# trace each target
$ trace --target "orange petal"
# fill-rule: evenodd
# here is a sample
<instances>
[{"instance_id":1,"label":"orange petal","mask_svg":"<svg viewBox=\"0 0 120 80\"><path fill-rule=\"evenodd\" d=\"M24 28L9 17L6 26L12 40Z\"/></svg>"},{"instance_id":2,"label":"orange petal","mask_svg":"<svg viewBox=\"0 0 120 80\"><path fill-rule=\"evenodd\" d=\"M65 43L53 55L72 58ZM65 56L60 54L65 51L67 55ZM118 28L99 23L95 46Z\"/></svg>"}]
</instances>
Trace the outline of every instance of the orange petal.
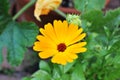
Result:
<instances>
[{"instance_id":1,"label":"orange petal","mask_svg":"<svg viewBox=\"0 0 120 80\"><path fill-rule=\"evenodd\" d=\"M70 45L70 42L79 35L82 31L82 29L79 29L78 31L78 26L73 24L70 24L68 29L66 38L65 39L65 43L68 45Z\"/></svg>"},{"instance_id":2,"label":"orange petal","mask_svg":"<svg viewBox=\"0 0 120 80\"><path fill-rule=\"evenodd\" d=\"M58 53L56 50L52 50L50 49L39 53L40 58L44 59L49 58Z\"/></svg>"},{"instance_id":3,"label":"orange petal","mask_svg":"<svg viewBox=\"0 0 120 80\"><path fill-rule=\"evenodd\" d=\"M54 43L54 44L58 44L59 42L57 38L53 27L52 24L49 23L45 25L45 29L41 28L40 27L40 31L42 34L44 36L48 39L52 40Z\"/></svg>"},{"instance_id":4,"label":"orange petal","mask_svg":"<svg viewBox=\"0 0 120 80\"><path fill-rule=\"evenodd\" d=\"M54 63L65 65L67 62L65 59L65 56L61 53L60 53L56 54L56 55L52 57L51 61Z\"/></svg>"},{"instance_id":5,"label":"orange petal","mask_svg":"<svg viewBox=\"0 0 120 80\"><path fill-rule=\"evenodd\" d=\"M69 43L72 44L73 44L80 41L84 38L85 38L86 34L87 33L83 33L81 34L75 38Z\"/></svg>"},{"instance_id":6,"label":"orange petal","mask_svg":"<svg viewBox=\"0 0 120 80\"><path fill-rule=\"evenodd\" d=\"M54 10L55 9L61 4L62 0L37 0L36 4L35 5L34 15L36 18L36 19L40 21L39 15L40 16L41 15L45 15L49 13L50 10Z\"/></svg>"},{"instance_id":7,"label":"orange petal","mask_svg":"<svg viewBox=\"0 0 120 80\"><path fill-rule=\"evenodd\" d=\"M84 46L88 43L84 42L80 42L75 44L74 44L70 46L66 49L67 52L74 53L78 53L85 52L87 49L82 46Z\"/></svg>"}]
</instances>

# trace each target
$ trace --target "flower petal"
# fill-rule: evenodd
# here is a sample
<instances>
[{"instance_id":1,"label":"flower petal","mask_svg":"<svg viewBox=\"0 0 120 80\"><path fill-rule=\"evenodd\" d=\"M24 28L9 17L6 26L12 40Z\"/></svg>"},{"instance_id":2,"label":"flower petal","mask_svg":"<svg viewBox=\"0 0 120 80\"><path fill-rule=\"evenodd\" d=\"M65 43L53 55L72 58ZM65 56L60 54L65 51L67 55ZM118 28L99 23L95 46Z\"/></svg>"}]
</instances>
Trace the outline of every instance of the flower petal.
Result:
<instances>
[{"instance_id":1,"label":"flower petal","mask_svg":"<svg viewBox=\"0 0 120 80\"><path fill-rule=\"evenodd\" d=\"M81 53L86 51L88 49L84 47L87 43L85 42L80 42L86 35L86 33L82 33L83 29L82 28L78 29L78 26L73 24L68 25L68 22L67 21L63 21L63 22L59 20L60 21L55 20L53 24L53 26L49 23L44 26L45 27L44 29L42 28L40 29L41 35L38 35L37 37L38 41L35 42L33 48L35 51L39 51L39 56L44 59L52 57L51 61L54 63L65 65L66 65L67 62L73 62L74 59L78 58L77 53ZM61 51L60 49L59 51L59 47L62 49L64 47L65 47L65 49ZM59 46L61 44L64 44L64 46Z\"/></svg>"},{"instance_id":2,"label":"flower petal","mask_svg":"<svg viewBox=\"0 0 120 80\"><path fill-rule=\"evenodd\" d=\"M51 11L49 10L54 10L55 9L61 4L62 0L37 0L36 4L35 5L34 15L36 18L36 19L40 21L39 15L40 16L41 15L45 15L49 13Z\"/></svg>"},{"instance_id":3,"label":"flower petal","mask_svg":"<svg viewBox=\"0 0 120 80\"><path fill-rule=\"evenodd\" d=\"M78 31L78 26L76 25L72 25L72 23L69 27L67 37L66 35L65 43L68 45L72 44L71 41L73 41L76 37L80 35L83 30L81 27Z\"/></svg>"},{"instance_id":4,"label":"flower petal","mask_svg":"<svg viewBox=\"0 0 120 80\"><path fill-rule=\"evenodd\" d=\"M70 53L69 57L73 59L77 59L79 57L74 53Z\"/></svg>"},{"instance_id":5,"label":"flower petal","mask_svg":"<svg viewBox=\"0 0 120 80\"><path fill-rule=\"evenodd\" d=\"M65 57L67 62L73 62L73 59L68 56L70 55L66 55L66 57Z\"/></svg>"},{"instance_id":6,"label":"flower petal","mask_svg":"<svg viewBox=\"0 0 120 80\"><path fill-rule=\"evenodd\" d=\"M74 44L70 46L68 46L68 49L71 49L80 48L86 45L88 43L86 42L81 42Z\"/></svg>"},{"instance_id":7,"label":"flower petal","mask_svg":"<svg viewBox=\"0 0 120 80\"><path fill-rule=\"evenodd\" d=\"M54 44L58 44L59 42L60 41L56 40L57 38L54 30L52 25L49 23L46 25L45 24L45 29L41 28L40 31L47 39L51 39L54 43Z\"/></svg>"},{"instance_id":8,"label":"flower petal","mask_svg":"<svg viewBox=\"0 0 120 80\"><path fill-rule=\"evenodd\" d=\"M53 23L55 32L56 35L58 40L62 43L64 40L63 35L65 27L64 26L62 22L63 21L58 20L60 21L55 20Z\"/></svg>"},{"instance_id":9,"label":"flower petal","mask_svg":"<svg viewBox=\"0 0 120 80\"><path fill-rule=\"evenodd\" d=\"M74 53L78 53L85 52L87 49L82 46L84 46L88 43L84 42L79 42L81 43L77 43L70 46L66 49L67 52Z\"/></svg>"},{"instance_id":10,"label":"flower petal","mask_svg":"<svg viewBox=\"0 0 120 80\"><path fill-rule=\"evenodd\" d=\"M39 52L39 56L43 59L49 58L58 53L56 50L45 50L47 51Z\"/></svg>"},{"instance_id":11,"label":"flower petal","mask_svg":"<svg viewBox=\"0 0 120 80\"><path fill-rule=\"evenodd\" d=\"M40 44L39 46L40 41L39 43L38 41L34 43L33 50L37 51L41 51Z\"/></svg>"},{"instance_id":12,"label":"flower petal","mask_svg":"<svg viewBox=\"0 0 120 80\"><path fill-rule=\"evenodd\" d=\"M73 53L79 53L86 52L87 48L80 48L76 49L70 51Z\"/></svg>"},{"instance_id":13,"label":"flower petal","mask_svg":"<svg viewBox=\"0 0 120 80\"><path fill-rule=\"evenodd\" d=\"M64 59L65 57L66 56L62 55L62 53L60 53L56 54L56 55L52 57L51 61L54 63L65 65L66 64L66 60Z\"/></svg>"},{"instance_id":14,"label":"flower petal","mask_svg":"<svg viewBox=\"0 0 120 80\"><path fill-rule=\"evenodd\" d=\"M52 40L41 35L39 35L38 34L37 39L41 41L34 44L35 47L39 47L39 50L42 51L49 49L55 49L56 51L57 47L57 46ZM34 50L35 50L35 49L34 48Z\"/></svg>"},{"instance_id":15,"label":"flower petal","mask_svg":"<svg viewBox=\"0 0 120 80\"><path fill-rule=\"evenodd\" d=\"M84 37L85 39L86 33L83 33L81 34L75 38L69 43L72 44L73 44L77 42L82 40Z\"/></svg>"}]
</instances>

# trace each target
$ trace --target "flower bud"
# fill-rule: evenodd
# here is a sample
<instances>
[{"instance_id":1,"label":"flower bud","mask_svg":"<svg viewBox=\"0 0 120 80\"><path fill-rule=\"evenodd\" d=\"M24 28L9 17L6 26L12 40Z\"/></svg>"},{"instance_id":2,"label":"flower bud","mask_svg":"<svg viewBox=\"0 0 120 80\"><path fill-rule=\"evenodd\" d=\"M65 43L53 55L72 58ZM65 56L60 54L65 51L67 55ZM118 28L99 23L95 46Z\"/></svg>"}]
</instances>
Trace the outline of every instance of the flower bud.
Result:
<instances>
[{"instance_id":1,"label":"flower bud","mask_svg":"<svg viewBox=\"0 0 120 80\"><path fill-rule=\"evenodd\" d=\"M67 19L68 23L71 23L76 25L81 26L81 21L79 17L79 15L72 14L68 14L66 18L66 21Z\"/></svg>"}]
</instances>

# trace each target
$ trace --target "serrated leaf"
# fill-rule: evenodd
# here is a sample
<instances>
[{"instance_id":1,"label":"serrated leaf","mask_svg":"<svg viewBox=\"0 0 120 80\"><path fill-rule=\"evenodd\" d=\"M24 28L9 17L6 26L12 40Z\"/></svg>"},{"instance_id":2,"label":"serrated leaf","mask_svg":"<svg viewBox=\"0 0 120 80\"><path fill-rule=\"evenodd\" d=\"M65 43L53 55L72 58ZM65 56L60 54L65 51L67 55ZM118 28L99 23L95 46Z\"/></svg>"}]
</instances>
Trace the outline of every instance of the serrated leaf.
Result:
<instances>
[{"instance_id":1,"label":"serrated leaf","mask_svg":"<svg viewBox=\"0 0 120 80\"><path fill-rule=\"evenodd\" d=\"M28 22L21 22L23 23L19 23L19 27L22 33L21 33L26 39L26 43L24 43L27 47L31 47L33 44L33 43L36 39L36 37L39 32L38 26L36 25L34 24L36 23Z\"/></svg>"},{"instance_id":2,"label":"serrated leaf","mask_svg":"<svg viewBox=\"0 0 120 80\"><path fill-rule=\"evenodd\" d=\"M33 78L30 80L51 80L51 78L50 74L43 70L39 70L32 75Z\"/></svg>"},{"instance_id":3,"label":"serrated leaf","mask_svg":"<svg viewBox=\"0 0 120 80\"><path fill-rule=\"evenodd\" d=\"M107 73L104 78L104 80L119 80L120 78L120 67L116 69L113 68L109 69Z\"/></svg>"},{"instance_id":4,"label":"serrated leaf","mask_svg":"<svg viewBox=\"0 0 120 80\"><path fill-rule=\"evenodd\" d=\"M111 53L108 55L107 55L105 59L106 59L106 63L104 64L108 65L112 65L116 66L120 64L119 58L120 60L120 56L117 52L116 55L114 52L113 54Z\"/></svg>"},{"instance_id":5,"label":"serrated leaf","mask_svg":"<svg viewBox=\"0 0 120 80\"><path fill-rule=\"evenodd\" d=\"M41 60L39 64L39 68L42 70L44 70L48 72L49 74L51 72L50 65L49 67L48 63L42 60Z\"/></svg>"},{"instance_id":6,"label":"serrated leaf","mask_svg":"<svg viewBox=\"0 0 120 80\"><path fill-rule=\"evenodd\" d=\"M1 0L0 3L0 35L2 33L6 26L6 25L10 20L8 13L9 8L9 4L8 0ZM3 59L2 53L3 49L3 48L4 47L0 46L0 65L2 63ZM1 46L2 43L0 43Z\"/></svg>"},{"instance_id":7,"label":"serrated leaf","mask_svg":"<svg viewBox=\"0 0 120 80\"><path fill-rule=\"evenodd\" d=\"M106 16L105 14L105 19L107 23L107 25L112 25L109 23L112 23L114 25L119 25L120 23L120 8L116 8L118 9L112 10L107 11Z\"/></svg>"},{"instance_id":8,"label":"serrated leaf","mask_svg":"<svg viewBox=\"0 0 120 80\"><path fill-rule=\"evenodd\" d=\"M107 11L105 15L104 14L102 11L98 10L93 10L82 14L81 17L82 19L86 21L91 23L90 28L89 26L89 31L101 32L105 31L103 30L104 28L103 29L104 26L109 27L109 28L111 31L115 28L113 27L120 24L120 8L117 9L108 11Z\"/></svg>"},{"instance_id":9,"label":"serrated leaf","mask_svg":"<svg viewBox=\"0 0 120 80\"><path fill-rule=\"evenodd\" d=\"M81 12L86 12L92 10L100 10L104 8L105 2L107 0L74 0L75 6L75 8L79 10Z\"/></svg>"},{"instance_id":10,"label":"serrated leaf","mask_svg":"<svg viewBox=\"0 0 120 80\"><path fill-rule=\"evenodd\" d=\"M106 60L106 64L109 65L114 65L115 66L120 65L120 53L119 55L120 51L119 47L120 49L120 44L117 43L120 43L120 40L118 41L113 45L112 46L108 52L109 53L105 58Z\"/></svg>"},{"instance_id":11,"label":"serrated leaf","mask_svg":"<svg viewBox=\"0 0 120 80\"><path fill-rule=\"evenodd\" d=\"M71 75L71 80L85 80L85 77L83 73L83 69L81 65L79 64L77 64L74 68L74 70Z\"/></svg>"},{"instance_id":12,"label":"serrated leaf","mask_svg":"<svg viewBox=\"0 0 120 80\"><path fill-rule=\"evenodd\" d=\"M25 53L27 49L26 47L31 47L36 38L36 36L38 33L38 29L36 25L32 23L20 23L20 24L15 22L12 22L8 23L2 34L0 36L0 41L1 45L0 46L0 51L2 48L6 48L7 50L7 54L8 52L7 57L8 61L12 66L16 66L20 64L23 59L24 55L24 53Z\"/></svg>"}]
</instances>

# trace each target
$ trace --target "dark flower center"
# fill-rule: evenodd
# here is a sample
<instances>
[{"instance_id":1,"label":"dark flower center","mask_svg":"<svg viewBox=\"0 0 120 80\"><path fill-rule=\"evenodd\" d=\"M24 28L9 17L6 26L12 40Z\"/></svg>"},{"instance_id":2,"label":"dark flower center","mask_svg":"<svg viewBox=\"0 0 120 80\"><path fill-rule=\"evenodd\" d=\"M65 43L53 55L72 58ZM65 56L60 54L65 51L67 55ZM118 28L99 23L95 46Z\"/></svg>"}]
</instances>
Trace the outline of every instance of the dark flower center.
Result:
<instances>
[{"instance_id":1,"label":"dark flower center","mask_svg":"<svg viewBox=\"0 0 120 80\"><path fill-rule=\"evenodd\" d=\"M64 43L60 43L57 47L57 50L60 52L64 52L65 48L66 50L66 45Z\"/></svg>"}]
</instances>

